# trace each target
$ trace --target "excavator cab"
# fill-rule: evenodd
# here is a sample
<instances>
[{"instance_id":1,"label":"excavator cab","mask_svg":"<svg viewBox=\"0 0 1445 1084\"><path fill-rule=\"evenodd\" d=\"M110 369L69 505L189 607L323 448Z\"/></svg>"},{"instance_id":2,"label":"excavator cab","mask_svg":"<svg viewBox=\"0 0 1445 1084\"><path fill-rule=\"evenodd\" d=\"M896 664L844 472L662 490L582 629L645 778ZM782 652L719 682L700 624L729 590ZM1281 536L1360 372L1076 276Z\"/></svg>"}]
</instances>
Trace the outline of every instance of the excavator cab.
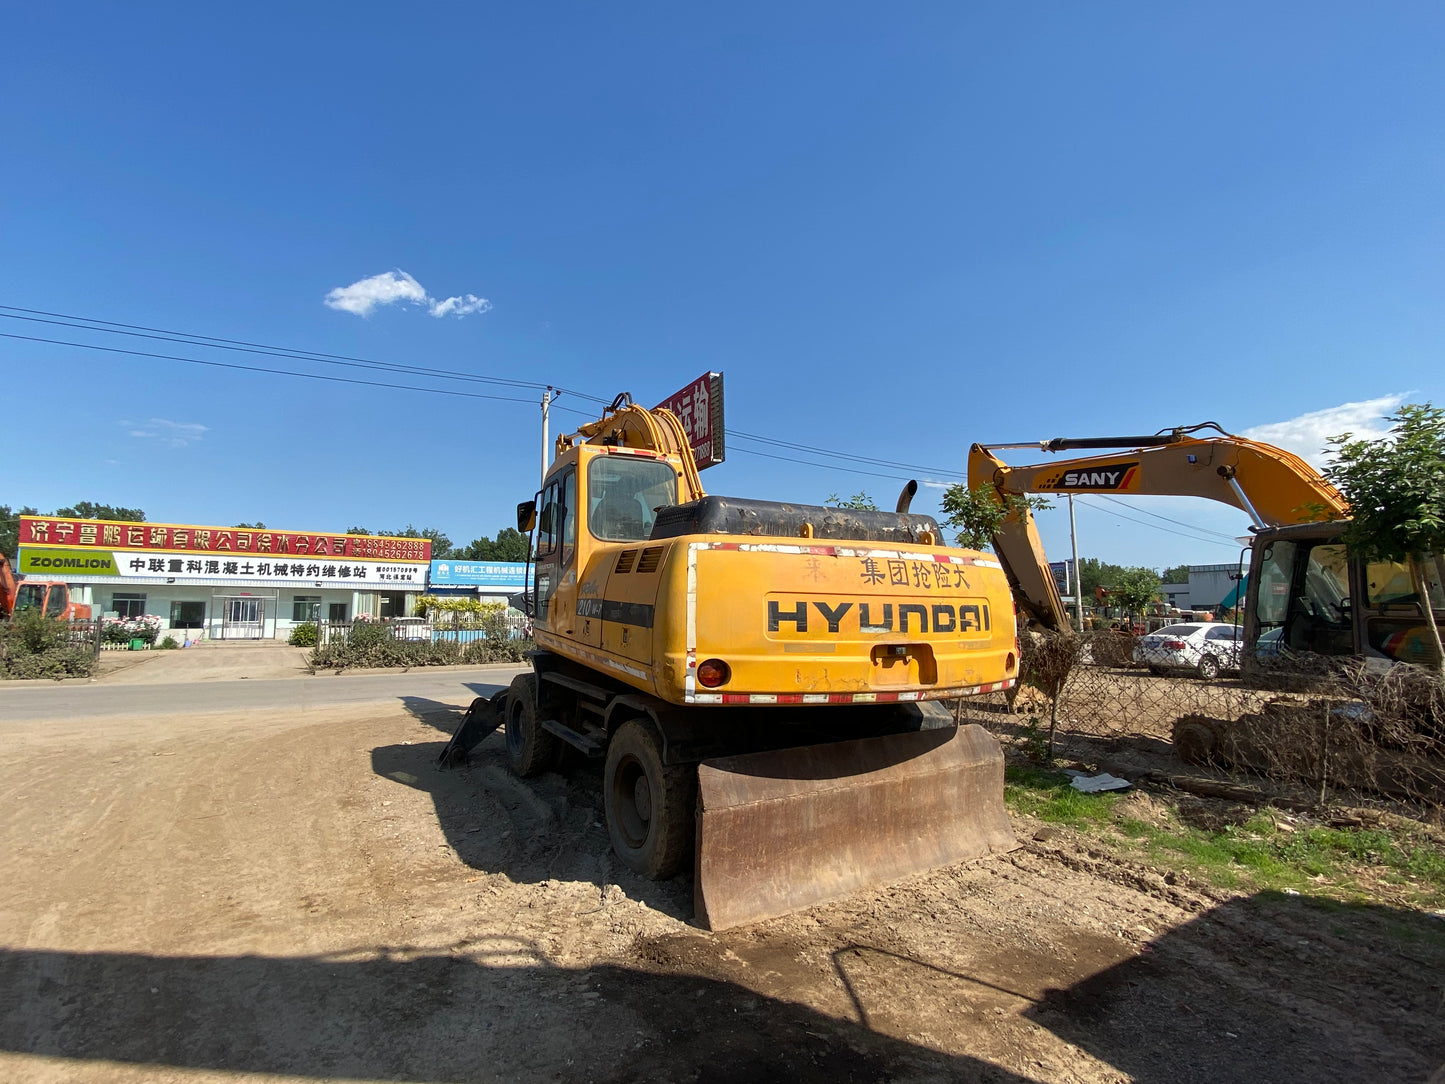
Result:
<instances>
[{"instance_id":1,"label":"excavator cab","mask_svg":"<svg viewBox=\"0 0 1445 1084\"><path fill-rule=\"evenodd\" d=\"M1427 603L1417 592L1408 564L1391 561L1362 561L1349 555L1341 537L1341 522L1292 526L1263 531L1256 536L1245 613L1245 667L1268 666L1271 660L1309 654L1328 656L1360 656L1389 662L1434 663L1434 649L1426 621L1445 610L1445 570L1438 555L1426 560Z\"/></svg>"}]
</instances>

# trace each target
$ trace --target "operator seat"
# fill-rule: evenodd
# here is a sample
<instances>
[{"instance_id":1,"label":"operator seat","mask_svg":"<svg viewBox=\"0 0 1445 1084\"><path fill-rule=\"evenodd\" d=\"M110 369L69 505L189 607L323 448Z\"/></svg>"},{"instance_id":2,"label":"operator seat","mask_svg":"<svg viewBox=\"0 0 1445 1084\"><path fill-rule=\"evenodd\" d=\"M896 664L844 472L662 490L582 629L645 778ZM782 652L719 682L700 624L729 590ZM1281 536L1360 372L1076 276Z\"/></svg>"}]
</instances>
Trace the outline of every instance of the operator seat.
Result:
<instances>
[{"instance_id":1,"label":"operator seat","mask_svg":"<svg viewBox=\"0 0 1445 1084\"><path fill-rule=\"evenodd\" d=\"M595 533L604 539L618 541L639 541L645 539L647 535L641 507L635 499L609 497L600 502L593 514Z\"/></svg>"}]
</instances>

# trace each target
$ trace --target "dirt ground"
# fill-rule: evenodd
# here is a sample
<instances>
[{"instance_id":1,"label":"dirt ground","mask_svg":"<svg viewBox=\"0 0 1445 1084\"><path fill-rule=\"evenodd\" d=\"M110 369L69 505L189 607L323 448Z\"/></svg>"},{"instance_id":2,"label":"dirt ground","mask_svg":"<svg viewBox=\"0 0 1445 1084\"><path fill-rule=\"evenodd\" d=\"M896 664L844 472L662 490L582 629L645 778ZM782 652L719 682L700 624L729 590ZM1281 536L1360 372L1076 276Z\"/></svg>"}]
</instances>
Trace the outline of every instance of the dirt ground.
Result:
<instances>
[{"instance_id":1,"label":"dirt ground","mask_svg":"<svg viewBox=\"0 0 1445 1084\"><path fill-rule=\"evenodd\" d=\"M1112 859L1083 837L1015 822L1023 847L1009 855L941 871L762 925L715 935L692 927L689 878L658 885L636 879L610 858L596 770L585 766L525 783L508 776L494 735L463 770L441 773L432 765L461 705L415 703L411 712L324 711L4 724L7 750L0 776L0 1080L17 1081L397 1080L402 1081L1217 1081L1424 1080L1445 1061L1445 941L1440 920L1381 907L1344 907L1286 895L1230 896Z\"/></svg>"},{"instance_id":2,"label":"dirt ground","mask_svg":"<svg viewBox=\"0 0 1445 1084\"><path fill-rule=\"evenodd\" d=\"M103 684L147 684L297 677L307 672L306 660L312 649L293 647L281 641L232 642L200 641L188 647L172 650L102 651L92 681Z\"/></svg>"}]
</instances>

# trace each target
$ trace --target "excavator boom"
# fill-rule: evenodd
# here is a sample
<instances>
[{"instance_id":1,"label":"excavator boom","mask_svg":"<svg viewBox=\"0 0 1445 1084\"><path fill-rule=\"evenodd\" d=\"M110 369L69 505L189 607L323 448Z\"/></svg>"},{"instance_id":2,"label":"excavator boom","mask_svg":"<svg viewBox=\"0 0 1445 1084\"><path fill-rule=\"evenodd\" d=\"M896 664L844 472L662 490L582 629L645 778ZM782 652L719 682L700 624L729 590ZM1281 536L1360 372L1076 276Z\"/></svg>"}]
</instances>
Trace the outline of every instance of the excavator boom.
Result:
<instances>
[{"instance_id":1,"label":"excavator boom","mask_svg":"<svg viewBox=\"0 0 1445 1084\"><path fill-rule=\"evenodd\" d=\"M1229 434L1212 422L1147 436L1052 439L1046 441L971 446L968 463L969 487L992 486L1000 497L1030 494L1182 495L1203 497L1236 507L1250 516L1256 529L1347 517L1349 508L1340 492L1303 459L1277 447ZM1063 607L1030 513L1026 512L1009 517L995 538L995 547L1021 605L1036 624L1056 630L1068 627ZM1121 448L1109 453L1021 466L1006 466L995 453L999 450L1025 448L1051 452ZM1216 431L1215 435L1195 435L1208 428Z\"/></svg>"}]
</instances>

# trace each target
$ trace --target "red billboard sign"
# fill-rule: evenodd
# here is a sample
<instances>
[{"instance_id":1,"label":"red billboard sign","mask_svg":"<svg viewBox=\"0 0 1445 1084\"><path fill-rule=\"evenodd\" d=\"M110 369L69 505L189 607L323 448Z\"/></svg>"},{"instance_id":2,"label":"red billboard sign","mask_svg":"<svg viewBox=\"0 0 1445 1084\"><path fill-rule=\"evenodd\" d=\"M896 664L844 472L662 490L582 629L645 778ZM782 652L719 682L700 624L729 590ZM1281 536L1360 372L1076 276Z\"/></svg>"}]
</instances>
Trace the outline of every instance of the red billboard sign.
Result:
<instances>
[{"instance_id":1,"label":"red billboard sign","mask_svg":"<svg viewBox=\"0 0 1445 1084\"><path fill-rule=\"evenodd\" d=\"M423 538L344 535L202 526L103 521L51 516L21 516L18 543L25 546L135 550L193 551L202 553L339 557L374 560L429 562L432 540Z\"/></svg>"},{"instance_id":2,"label":"red billboard sign","mask_svg":"<svg viewBox=\"0 0 1445 1084\"><path fill-rule=\"evenodd\" d=\"M723 374L710 371L659 403L656 407L668 409L678 416L688 434L691 446L698 468L702 469L723 462L725 458L725 432L723 418Z\"/></svg>"}]
</instances>

